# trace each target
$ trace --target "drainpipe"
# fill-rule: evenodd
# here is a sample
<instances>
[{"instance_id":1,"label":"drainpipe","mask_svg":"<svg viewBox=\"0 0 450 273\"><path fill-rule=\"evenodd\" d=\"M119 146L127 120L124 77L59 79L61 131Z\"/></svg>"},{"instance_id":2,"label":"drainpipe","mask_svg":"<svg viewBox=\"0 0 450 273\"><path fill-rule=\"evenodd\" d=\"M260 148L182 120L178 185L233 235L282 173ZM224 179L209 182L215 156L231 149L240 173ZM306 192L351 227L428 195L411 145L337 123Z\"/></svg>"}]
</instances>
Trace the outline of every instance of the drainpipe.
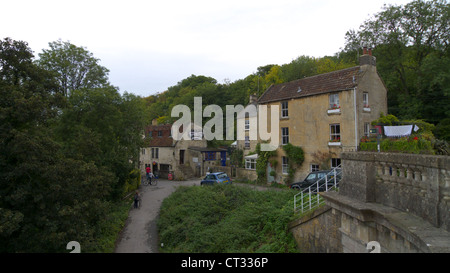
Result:
<instances>
[{"instance_id":1,"label":"drainpipe","mask_svg":"<svg viewBox=\"0 0 450 273\"><path fill-rule=\"evenodd\" d=\"M355 151L357 151L358 147L358 126L357 111L357 107L356 90L356 86L354 89L354 107L355 125Z\"/></svg>"}]
</instances>

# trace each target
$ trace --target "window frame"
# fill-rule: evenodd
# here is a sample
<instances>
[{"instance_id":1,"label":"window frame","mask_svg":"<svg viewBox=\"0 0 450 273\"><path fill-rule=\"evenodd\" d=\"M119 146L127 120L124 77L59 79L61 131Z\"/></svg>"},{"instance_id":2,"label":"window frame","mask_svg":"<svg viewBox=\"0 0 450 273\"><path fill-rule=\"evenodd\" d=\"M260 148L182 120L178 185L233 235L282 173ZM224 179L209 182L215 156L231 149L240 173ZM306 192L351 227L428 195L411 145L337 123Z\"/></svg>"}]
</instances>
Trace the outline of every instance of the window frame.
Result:
<instances>
[{"instance_id":1,"label":"window frame","mask_svg":"<svg viewBox=\"0 0 450 273\"><path fill-rule=\"evenodd\" d=\"M289 116L289 102L287 101L282 101L281 104L281 118L288 118Z\"/></svg>"},{"instance_id":2,"label":"window frame","mask_svg":"<svg viewBox=\"0 0 450 273\"><path fill-rule=\"evenodd\" d=\"M310 164L310 172L315 172L320 170L320 168L319 164L315 164L314 163Z\"/></svg>"},{"instance_id":3,"label":"window frame","mask_svg":"<svg viewBox=\"0 0 450 273\"><path fill-rule=\"evenodd\" d=\"M369 108L369 93L367 92L363 92L363 107L365 108Z\"/></svg>"},{"instance_id":4,"label":"window frame","mask_svg":"<svg viewBox=\"0 0 450 273\"><path fill-rule=\"evenodd\" d=\"M330 124L330 136L329 141L332 142L341 142L341 130L339 122L334 124ZM337 127L339 132L336 132L337 130L336 131ZM333 133L333 129L334 127L334 131Z\"/></svg>"},{"instance_id":5,"label":"window frame","mask_svg":"<svg viewBox=\"0 0 450 273\"><path fill-rule=\"evenodd\" d=\"M365 124L364 122L364 133L363 131L364 136L369 137L370 135L370 123L366 122Z\"/></svg>"},{"instance_id":6,"label":"window frame","mask_svg":"<svg viewBox=\"0 0 450 273\"><path fill-rule=\"evenodd\" d=\"M339 94L337 93L333 93L335 94L330 94L329 97L329 109L339 109L340 107ZM335 104L336 106L336 107L334 106Z\"/></svg>"},{"instance_id":7,"label":"window frame","mask_svg":"<svg viewBox=\"0 0 450 273\"><path fill-rule=\"evenodd\" d=\"M245 136L244 143L244 148L246 149L250 149L250 136Z\"/></svg>"},{"instance_id":8,"label":"window frame","mask_svg":"<svg viewBox=\"0 0 450 273\"><path fill-rule=\"evenodd\" d=\"M256 159L252 158L248 159L245 159L245 169L252 170L256 170Z\"/></svg>"},{"instance_id":9,"label":"window frame","mask_svg":"<svg viewBox=\"0 0 450 273\"><path fill-rule=\"evenodd\" d=\"M341 164L341 159L339 158L331 158L331 168L335 168L341 165L342 163Z\"/></svg>"},{"instance_id":10,"label":"window frame","mask_svg":"<svg viewBox=\"0 0 450 273\"><path fill-rule=\"evenodd\" d=\"M289 143L289 127L282 127L281 134L282 145L285 145Z\"/></svg>"},{"instance_id":11,"label":"window frame","mask_svg":"<svg viewBox=\"0 0 450 273\"><path fill-rule=\"evenodd\" d=\"M159 157L159 148L151 148L151 158L154 159L158 159Z\"/></svg>"},{"instance_id":12,"label":"window frame","mask_svg":"<svg viewBox=\"0 0 450 273\"><path fill-rule=\"evenodd\" d=\"M287 157L283 156L282 157L282 174L289 174L289 159Z\"/></svg>"}]
</instances>

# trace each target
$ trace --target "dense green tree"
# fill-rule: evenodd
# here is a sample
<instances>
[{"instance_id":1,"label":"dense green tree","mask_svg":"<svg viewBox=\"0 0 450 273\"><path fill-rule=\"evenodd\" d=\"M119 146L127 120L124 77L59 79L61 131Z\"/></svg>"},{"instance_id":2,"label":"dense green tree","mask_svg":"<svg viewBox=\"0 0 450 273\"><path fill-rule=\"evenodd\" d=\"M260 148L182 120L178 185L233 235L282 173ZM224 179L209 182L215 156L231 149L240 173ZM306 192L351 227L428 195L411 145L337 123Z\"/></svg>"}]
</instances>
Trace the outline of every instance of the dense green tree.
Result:
<instances>
[{"instance_id":1,"label":"dense green tree","mask_svg":"<svg viewBox=\"0 0 450 273\"><path fill-rule=\"evenodd\" d=\"M388 100L389 112L403 119L421 118L436 124L442 120L450 117L450 106L447 102L450 98L450 5L447 1L441 0L424 1L416 0L402 6L389 5L384 7L382 11L364 22L357 31L351 29L346 35L346 50L351 51L364 45L374 48L373 54L377 56L377 63L378 71L388 87Z\"/></svg>"},{"instance_id":2,"label":"dense green tree","mask_svg":"<svg viewBox=\"0 0 450 273\"><path fill-rule=\"evenodd\" d=\"M281 69L283 73L283 77L285 82L291 81L305 77L311 76L316 74L316 62L315 58L303 55L293 60L288 64L282 65Z\"/></svg>"},{"instance_id":3,"label":"dense green tree","mask_svg":"<svg viewBox=\"0 0 450 273\"><path fill-rule=\"evenodd\" d=\"M138 152L143 143L142 135L144 127L149 121L147 117L144 100L126 92L122 97L114 87L83 89L74 90L68 99L68 106L62 110L59 122L55 127L57 139L64 148L64 153L76 159L94 163L99 167L104 167L116 176L113 181L113 198L119 198L123 193L124 185L128 175L138 162Z\"/></svg>"},{"instance_id":4,"label":"dense green tree","mask_svg":"<svg viewBox=\"0 0 450 273\"><path fill-rule=\"evenodd\" d=\"M0 198L0 252L63 252L68 241L75 240L87 246L91 242L96 231L95 225L104 213L103 197L108 194L113 175L107 170L83 161L69 158L63 153L60 144L54 141L51 126L63 107L64 98L56 92L58 85L52 74L35 65L33 61L33 54L25 42L8 39L0 42Z\"/></svg>"},{"instance_id":5,"label":"dense green tree","mask_svg":"<svg viewBox=\"0 0 450 273\"><path fill-rule=\"evenodd\" d=\"M34 55L25 42L12 40L8 38L0 42L0 225L0 252L66 252L66 244L71 241L78 241L84 249L94 249L101 229L99 225L111 207L112 203L122 197L131 172L137 164L139 149L142 145L142 134L144 126L148 124L148 115L144 100L132 94L119 94L117 89L107 84L100 88L96 87L71 89L69 94L62 94L63 87L57 73L48 70L34 62Z\"/></svg>"},{"instance_id":6,"label":"dense green tree","mask_svg":"<svg viewBox=\"0 0 450 273\"><path fill-rule=\"evenodd\" d=\"M94 57L92 53L85 48L76 46L69 42L57 41L48 43L50 48L51 49L43 49L43 53L38 54L40 58L37 62L40 66L48 70L56 73L63 94L67 96L74 90L85 88L93 88L104 87L108 85L108 74L109 70L99 64L100 60Z\"/></svg>"}]
</instances>

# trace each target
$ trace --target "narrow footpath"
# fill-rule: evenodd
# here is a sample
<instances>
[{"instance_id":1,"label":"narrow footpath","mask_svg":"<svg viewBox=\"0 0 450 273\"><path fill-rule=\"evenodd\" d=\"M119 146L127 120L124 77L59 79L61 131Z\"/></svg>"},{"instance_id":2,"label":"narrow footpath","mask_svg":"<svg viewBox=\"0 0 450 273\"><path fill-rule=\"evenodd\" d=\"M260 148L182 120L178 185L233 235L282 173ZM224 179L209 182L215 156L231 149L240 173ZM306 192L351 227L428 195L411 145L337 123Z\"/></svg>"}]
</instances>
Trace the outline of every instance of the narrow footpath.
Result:
<instances>
[{"instance_id":1,"label":"narrow footpath","mask_svg":"<svg viewBox=\"0 0 450 273\"><path fill-rule=\"evenodd\" d=\"M157 186L142 186L139 190L141 195L142 203L139 209L132 208L132 201L130 201L130 210L128 218L122 230L116 243L115 253L158 253L159 249L159 245L157 225L157 221L162 202L166 198L175 191L178 186L187 186L200 185L201 178L184 181L170 181L166 179L159 179ZM234 183L232 184L247 187L258 190L268 190L270 188L246 184ZM276 191L281 189L272 189Z\"/></svg>"},{"instance_id":2,"label":"narrow footpath","mask_svg":"<svg viewBox=\"0 0 450 273\"><path fill-rule=\"evenodd\" d=\"M141 186L140 191L142 202L140 209L131 209L125 225L116 243L115 253L158 253L159 248L158 241L158 233L156 224L162 202L167 197L176 190L177 187L182 186L200 185L200 179L181 181L171 181L164 179L159 179L157 186ZM130 200L130 207L132 206L132 202Z\"/></svg>"}]
</instances>

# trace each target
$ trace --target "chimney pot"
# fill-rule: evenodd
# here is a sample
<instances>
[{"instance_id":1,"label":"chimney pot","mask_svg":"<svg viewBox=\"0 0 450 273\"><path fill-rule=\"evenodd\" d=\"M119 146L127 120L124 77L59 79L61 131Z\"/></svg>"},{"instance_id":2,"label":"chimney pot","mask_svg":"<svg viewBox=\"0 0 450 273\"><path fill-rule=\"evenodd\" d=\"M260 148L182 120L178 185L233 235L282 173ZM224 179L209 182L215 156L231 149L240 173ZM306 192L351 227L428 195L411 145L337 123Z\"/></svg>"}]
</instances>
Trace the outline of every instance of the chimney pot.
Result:
<instances>
[{"instance_id":1,"label":"chimney pot","mask_svg":"<svg viewBox=\"0 0 450 273\"><path fill-rule=\"evenodd\" d=\"M367 55L367 48L365 45L363 48L363 55Z\"/></svg>"}]
</instances>

